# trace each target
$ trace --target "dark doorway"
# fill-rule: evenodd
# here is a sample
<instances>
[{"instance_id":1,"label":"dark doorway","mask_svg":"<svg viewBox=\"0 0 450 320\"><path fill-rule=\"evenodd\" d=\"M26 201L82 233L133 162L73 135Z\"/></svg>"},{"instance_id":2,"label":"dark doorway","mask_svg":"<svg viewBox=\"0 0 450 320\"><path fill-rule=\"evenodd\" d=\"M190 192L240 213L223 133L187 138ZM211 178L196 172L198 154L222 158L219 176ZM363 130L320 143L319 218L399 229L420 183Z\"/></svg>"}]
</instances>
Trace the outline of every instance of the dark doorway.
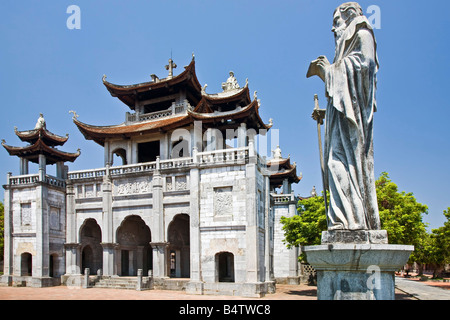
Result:
<instances>
[{"instance_id":1,"label":"dark doorway","mask_svg":"<svg viewBox=\"0 0 450 320\"><path fill-rule=\"evenodd\" d=\"M161 155L160 154L160 142L159 140L157 141L153 141L149 142L141 143L138 144L138 162L141 163L156 161L157 156Z\"/></svg>"},{"instance_id":2,"label":"dark doorway","mask_svg":"<svg viewBox=\"0 0 450 320\"><path fill-rule=\"evenodd\" d=\"M232 253L228 252L221 252L216 255L216 262L218 277L218 281L221 282L234 282L234 257Z\"/></svg>"},{"instance_id":3,"label":"dark doorway","mask_svg":"<svg viewBox=\"0 0 450 320\"><path fill-rule=\"evenodd\" d=\"M51 255L49 257L49 277L54 277L54 257L55 256Z\"/></svg>"},{"instance_id":4,"label":"dark doorway","mask_svg":"<svg viewBox=\"0 0 450 320\"><path fill-rule=\"evenodd\" d=\"M130 275L129 264L129 251L127 250L121 250L121 266L122 276L128 276Z\"/></svg>"},{"instance_id":5,"label":"dark doorway","mask_svg":"<svg viewBox=\"0 0 450 320\"><path fill-rule=\"evenodd\" d=\"M21 256L21 276L32 276L32 255L29 253L22 253Z\"/></svg>"}]
</instances>

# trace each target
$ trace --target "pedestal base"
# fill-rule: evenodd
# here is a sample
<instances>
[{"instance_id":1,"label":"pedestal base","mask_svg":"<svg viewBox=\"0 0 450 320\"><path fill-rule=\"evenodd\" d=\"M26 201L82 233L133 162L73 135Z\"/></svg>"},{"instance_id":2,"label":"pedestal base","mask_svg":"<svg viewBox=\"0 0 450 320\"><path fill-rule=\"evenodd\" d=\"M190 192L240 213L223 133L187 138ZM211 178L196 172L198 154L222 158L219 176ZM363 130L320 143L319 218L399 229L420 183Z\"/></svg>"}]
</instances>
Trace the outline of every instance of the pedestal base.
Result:
<instances>
[{"instance_id":1,"label":"pedestal base","mask_svg":"<svg viewBox=\"0 0 450 320\"><path fill-rule=\"evenodd\" d=\"M316 246L307 246L303 249L306 254L308 263L314 267L317 273L317 296L318 300L395 300L395 282L394 273L402 267L407 261L414 247L406 245L372 244L357 244L337 243L333 244L329 243Z\"/></svg>"}]
</instances>

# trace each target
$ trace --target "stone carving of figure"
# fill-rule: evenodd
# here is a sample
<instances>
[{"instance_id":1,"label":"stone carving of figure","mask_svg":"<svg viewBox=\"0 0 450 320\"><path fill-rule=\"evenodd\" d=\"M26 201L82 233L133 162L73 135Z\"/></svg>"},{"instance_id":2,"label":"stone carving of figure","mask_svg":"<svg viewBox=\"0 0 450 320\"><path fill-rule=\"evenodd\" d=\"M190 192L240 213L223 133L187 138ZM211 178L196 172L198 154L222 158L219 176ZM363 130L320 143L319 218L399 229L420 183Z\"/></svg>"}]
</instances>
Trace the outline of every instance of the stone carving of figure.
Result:
<instances>
[{"instance_id":1,"label":"stone carving of figure","mask_svg":"<svg viewBox=\"0 0 450 320\"><path fill-rule=\"evenodd\" d=\"M329 221L328 230L380 230L380 223L375 186L373 154L373 117L376 110L376 73L378 69L378 62L376 52L376 43L373 30L358 3L352 2L341 4L335 11L333 17L333 31L335 35L336 48L334 61L331 65L325 56L320 56L315 60L311 62L307 77L318 75L325 83L325 91L328 101L326 112L324 158L325 167L324 171L326 188L330 191L330 204L328 213Z\"/></svg>"},{"instance_id":2,"label":"stone carving of figure","mask_svg":"<svg viewBox=\"0 0 450 320\"><path fill-rule=\"evenodd\" d=\"M226 91L235 89L239 89L240 87L238 83L236 77L235 79L234 73L235 72L231 71L229 73L230 76L229 77L225 83L222 83L222 87L223 91Z\"/></svg>"},{"instance_id":3,"label":"stone carving of figure","mask_svg":"<svg viewBox=\"0 0 450 320\"><path fill-rule=\"evenodd\" d=\"M35 130L36 129L46 128L46 125L45 120L42 113L40 113L39 117L35 126Z\"/></svg>"}]
</instances>

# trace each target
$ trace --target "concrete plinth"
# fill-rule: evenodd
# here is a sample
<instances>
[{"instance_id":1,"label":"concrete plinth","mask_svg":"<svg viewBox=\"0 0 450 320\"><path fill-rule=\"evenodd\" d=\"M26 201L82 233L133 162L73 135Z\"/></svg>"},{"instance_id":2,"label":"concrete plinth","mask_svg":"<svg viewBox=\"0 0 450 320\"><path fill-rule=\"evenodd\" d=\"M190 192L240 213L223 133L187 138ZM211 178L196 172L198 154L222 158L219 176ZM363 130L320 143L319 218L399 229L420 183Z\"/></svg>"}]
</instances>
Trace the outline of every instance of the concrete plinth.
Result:
<instances>
[{"instance_id":1,"label":"concrete plinth","mask_svg":"<svg viewBox=\"0 0 450 320\"><path fill-rule=\"evenodd\" d=\"M394 291L395 281L394 273L405 265L414 247L407 245L369 244L332 243L315 246L306 246L303 249L306 254L308 263L312 265L317 273L317 296L318 300L395 300L395 295Z\"/></svg>"}]
</instances>

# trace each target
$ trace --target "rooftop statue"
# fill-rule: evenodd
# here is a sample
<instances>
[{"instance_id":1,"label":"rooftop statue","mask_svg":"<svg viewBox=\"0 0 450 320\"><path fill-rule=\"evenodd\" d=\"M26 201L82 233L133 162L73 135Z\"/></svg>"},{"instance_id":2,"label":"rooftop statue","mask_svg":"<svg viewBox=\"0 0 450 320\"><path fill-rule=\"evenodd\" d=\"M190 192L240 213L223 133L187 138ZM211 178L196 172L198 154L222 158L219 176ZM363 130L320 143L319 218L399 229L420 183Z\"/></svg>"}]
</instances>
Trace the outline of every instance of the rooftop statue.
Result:
<instances>
[{"instance_id":1,"label":"rooftop statue","mask_svg":"<svg viewBox=\"0 0 450 320\"><path fill-rule=\"evenodd\" d=\"M222 83L222 87L223 91L227 91L235 89L239 89L240 87L238 83L236 77L235 79L234 72L230 70L229 75L230 75L226 82L224 83Z\"/></svg>"},{"instance_id":2,"label":"rooftop statue","mask_svg":"<svg viewBox=\"0 0 450 320\"><path fill-rule=\"evenodd\" d=\"M44 128L45 130L46 126L45 120L42 113L40 113L39 117L35 126L35 129L39 129Z\"/></svg>"},{"instance_id":3,"label":"rooftop statue","mask_svg":"<svg viewBox=\"0 0 450 320\"><path fill-rule=\"evenodd\" d=\"M353 1L341 5L334 11L332 32L335 36L335 57L332 65L325 56L320 56L310 64L307 77L316 76L320 77L325 83L325 93L328 100L325 118L324 173L325 187L330 192L330 204L328 212L328 230L380 230L380 223L375 186L373 150L373 117L376 110L376 75L378 68L378 63L376 51L376 43L373 30L359 5Z\"/></svg>"}]
</instances>

